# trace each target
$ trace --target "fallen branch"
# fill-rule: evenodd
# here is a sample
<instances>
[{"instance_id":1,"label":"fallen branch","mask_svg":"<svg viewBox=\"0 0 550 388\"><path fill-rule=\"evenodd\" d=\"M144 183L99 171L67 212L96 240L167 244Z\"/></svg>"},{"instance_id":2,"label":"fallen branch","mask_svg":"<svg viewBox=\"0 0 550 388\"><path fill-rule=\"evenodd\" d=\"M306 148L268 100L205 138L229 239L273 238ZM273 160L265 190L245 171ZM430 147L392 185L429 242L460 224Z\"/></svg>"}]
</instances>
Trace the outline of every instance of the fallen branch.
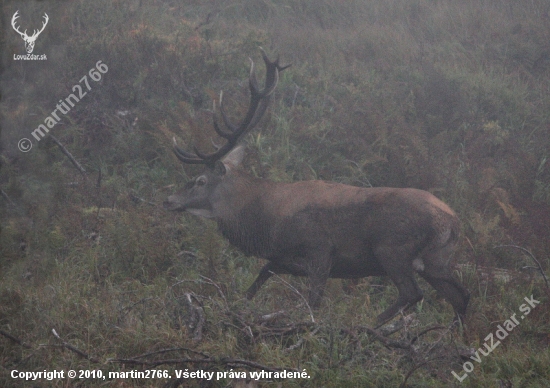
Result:
<instances>
[{"instance_id":1,"label":"fallen branch","mask_svg":"<svg viewBox=\"0 0 550 388\"><path fill-rule=\"evenodd\" d=\"M440 325L434 325L423 330L412 338L410 342L411 344L411 346L415 342L422 336L427 333L434 330L448 329L447 327Z\"/></svg>"},{"instance_id":2,"label":"fallen branch","mask_svg":"<svg viewBox=\"0 0 550 388\"><path fill-rule=\"evenodd\" d=\"M199 30L202 26L209 24L212 16L212 12L209 12L207 15L205 20L200 22L194 29L195 31Z\"/></svg>"},{"instance_id":3,"label":"fallen branch","mask_svg":"<svg viewBox=\"0 0 550 388\"><path fill-rule=\"evenodd\" d=\"M73 352L90 361L96 363L101 362L97 359L90 356L86 353L75 347L64 341L58 334L55 329L52 329L52 332L55 337L61 342L63 347Z\"/></svg>"},{"instance_id":4,"label":"fallen branch","mask_svg":"<svg viewBox=\"0 0 550 388\"><path fill-rule=\"evenodd\" d=\"M1 188L0 190L0 194L8 203L10 205L14 207L18 207L17 206L10 198Z\"/></svg>"},{"instance_id":5,"label":"fallen branch","mask_svg":"<svg viewBox=\"0 0 550 388\"><path fill-rule=\"evenodd\" d=\"M412 345L410 342L401 341L397 341L389 338L383 335L379 330L375 329L365 326L358 327L364 330L371 335L376 339L381 342L384 346L392 348L397 348L409 350L411 349Z\"/></svg>"},{"instance_id":6,"label":"fallen branch","mask_svg":"<svg viewBox=\"0 0 550 388\"><path fill-rule=\"evenodd\" d=\"M412 324L416 318L416 314L414 312L406 316L402 316L400 320L392 322L392 323L384 326L377 330L384 336L388 336L402 329L403 328Z\"/></svg>"},{"instance_id":7,"label":"fallen branch","mask_svg":"<svg viewBox=\"0 0 550 388\"><path fill-rule=\"evenodd\" d=\"M264 324L268 322L276 319L279 317L287 315L285 310L281 310L276 312L275 312L261 316L257 319L257 323L260 324Z\"/></svg>"},{"instance_id":8,"label":"fallen branch","mask_svg":"<svg viewBox=\"0 0 550 388\"><path fill-rule=\"evenodd\" d=\"M0 330L0 335L1 335L22 346L28 349L30 349L33 347L20 339L2 330Z\"/></svg>"},{"instance_id":9,"label":"fallen branch","mask_svg":"<svg viewBox=\"0 0 550 388\"><path fill-rule=\"evenodd\" d=\"M161 349L157 351L148 352L138 356L133 357L133 359L137 359L149 357L153 355L163 354L171 352L181 351L185 351L194 353L202 356L205 358L209 358L208 354L184 347L177 347L179 348L175 348Z\"/></svg>"},{"instance_id":10,"label":"fallen branch","mask_svg":"<svg viewBox=\"0 0 550 388\"><path fill-rule=\"evenodd\" d=\"M400 388L404 388L406 387L406 383L410 376L417 370L423 366L433 361L442 358L440 357L437 357L430 359L416 365L408 372L403 381L399 387Z\"/></svg>"},{"instance_id":11,"label":"fallen branch","mask_svg":"<svg viewBox=\"0 0 550 388\"><path fill-rule=\"evenodd\" d=\"M529 255L532 259L537 265L539 270L545 281L546 285L547 288L550 289L550 286L547 278L544 272L540 263L535 257L528 249L515 245L500 245L494 247L497 248L509 247L513 248L518 249Z\"/></svg>"},{"instance_id":12,"label":"fallen branch","mask_svg":"<svg viewBox=\"0 0 550 388\"><path fill-rule=\"evenodd\" d=\"M227 309L228 304L227 300L220 286L211 279L205 276L201 275L199 275L204 281L204 283L213 285L217 290L220 295L224 301L226 307Z\"/></svg>"},{"instance_id":13,"label":"fallen branch","mask_svg":"<svg viewBox=\"0 0 550 388\"><path fill-rule=\"evenodd\" d=\"M57 138L50 134L50 138L54 141L63 153L68 157L71 162L79 171L82 175L86 176L86 171L82 166L73 156Z\"/></svg>"},{"instance_id":14,"label":"fallen branch","mask_svg":"<svg viewBox=\"0 0 550 388\"><path fill-rule=\"evenodd\" d=\"M296 349L302 345L306 337L304 336L293 345L285 349L284 348L284 352L289 352L295 349ZM314 336L321 328L322 327L318 326L310 333L309 337Z\"/></svg>"},{"instance_id":15,"label":"fallen branch","mask_svg":"<svg viewBox=\"0 0 550 388\"><path fill-rule=\"evenodd\" d=\"M278 275L272 271L268 271L276 277L284 284L301 297L309 311L310 316L312 324L316 322L315 321L312 310L306 298L294 287L293 286Z\"/></svg>"},{"instance_id":16,"label":"fallen branch","mask_svg":"<svg viewBox=\"0 0 550 388\"><path fill-rule=\"evenodd\" d=\"M204 311L202 306L194 306L192 298L196 300L200 305L200 302L194 294L190 293L185 293L185 299L187 303L190 314L189 322L188 327L193 330L193 340L196 344L202 340L202 332L205 321Z\"/></svg>"},{"instance_id":17,"label":"fallen branch","mask_svg":"<svg viewBox=\"0 0 550 388\"><path fill-rule=\"evenodd\" d=\"M137 203L137 202L141 202L154 206L158 206L156 203L152 202L138 196L134 193L132 192L128 192L128 197L133 201Z\"/></svg>"}]
</instances>

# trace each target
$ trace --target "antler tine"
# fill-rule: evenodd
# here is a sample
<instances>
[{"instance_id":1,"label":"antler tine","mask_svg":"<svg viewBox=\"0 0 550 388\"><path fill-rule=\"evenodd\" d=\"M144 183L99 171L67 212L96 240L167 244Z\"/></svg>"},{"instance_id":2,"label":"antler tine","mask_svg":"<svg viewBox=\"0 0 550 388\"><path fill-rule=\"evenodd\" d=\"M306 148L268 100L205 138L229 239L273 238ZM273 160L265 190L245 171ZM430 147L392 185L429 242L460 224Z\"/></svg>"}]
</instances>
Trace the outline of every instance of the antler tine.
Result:
<instances>
[{"instance_id":1,"label":"antler tine","mask_svg":"<svg viewBox=\"0 0 550 388\"><path fill-rule=\"evenodd\" d=\"M16 26L16 19L20 18L19 11L18 9L14 14L11 21L12 26L14 30L22 36L26 36L26 29L25 32L22 32L18 29L20 28Z\"/></svg>"},{"instance_id":2,"label":"antler tine","mask_svg":"<svg viewBox=\"0 0 550 388\"><path fill-rule=\"evenodd\" d=\"M220 110L223 121L225 125L228 129L228 131L223 131L231 136L238 128L238 126L232 123L226 114L222 96L224 95L221 91L220 96ZM228 139L229 137L222 136ZM215 120L216 116L214 116Z\"/></svg>"},{"instance_id":3,"label":"antler tine","mask_svg":"<svg viewBox=\"0 0 550 388\"><path fill-rule=\"evenodd\" d=\"M254 106L253 102L262 96L262 94L259 89L255 71L255 65L252 59L250 57L249 59L251 63L249 74L249 87L251 95L251 100L250 104L249 109L241 125L236 125L231 122L226 113L222 98L220 93L220 110L223 121L225 125L229 131L223 133L229 134L230 137L235 133L241 128L242 124L247 122L251 113L253 114L255 113L253 110ZM224 138L229 139L229 137L223 136ZM266 64L267 67L267 61Z\"/></svg>"},{"instance_id":4,"label":"antler tine","mask_svg":"<svg viewBox=\"0 0 550 388\"><path fill-rule=\"evenodd\" d=\"M49 19L48 15L45 13L43 17L45 19L43 23L42 28L39 30L35 30L33 34L33 37L40 35L45 28L48 23Z\"/></svg>"},{"instance_id":5,"label":"antler tine","mask_svg":"<svg viewBox=\"0 0 550 388\"><path fill-rule=\"evenodd\" d=\"M233 134L236 126L231 123L226 115L222 104L223 98L223 91L221 91L219 100L220 102L220 109L224 123L229 129L229 131L221 128L218 124L217 118L215 113L216 109L216 104L214 100L213 107L213 122L214 128L217 134L225 139L229 139Z\"/></svg>"},{"instance_id":6,"label":"antler tine","mask_svg":"<svg viewBox=\"0 0 550 388\"><path fill-rule=\"evenodd\" d=\"M178 158L181 161L188 164L204 164L204 161L196 156L180 148L177 144L175 137L173 137L173 149L175 154Z\"/></svg>"},{"instance_id":7,"label":"antler tine","mask_svg":"<svg viewBox=\"0 0 550 388\"><path fill-rule=\"evenodd\" d=\"M195 154L187 152L178 147L174 140L174 151L176 155L182 162L192 164L204 164L211 167L219 160L232 150L240 139L257 125L265 112L269 103L270 97L277 85L279 78L279 72L291 65L283 66L279 66L279 57L274 61L270 61L262 47L260 48L266 68L266 75L264 87L261 91L257 81L254 62L250 59L251 62L249 80L250 97L249 106L244 118L240 124L236 125L231 122L226 113L223 100L223 94L220 92L220 110L223 121L226 128L221 128L216 118L215 111L213 123L216 133L227 140L225 144L212 153L206 154L201 152L194 146Z\"/></svg>"}]
</instances>

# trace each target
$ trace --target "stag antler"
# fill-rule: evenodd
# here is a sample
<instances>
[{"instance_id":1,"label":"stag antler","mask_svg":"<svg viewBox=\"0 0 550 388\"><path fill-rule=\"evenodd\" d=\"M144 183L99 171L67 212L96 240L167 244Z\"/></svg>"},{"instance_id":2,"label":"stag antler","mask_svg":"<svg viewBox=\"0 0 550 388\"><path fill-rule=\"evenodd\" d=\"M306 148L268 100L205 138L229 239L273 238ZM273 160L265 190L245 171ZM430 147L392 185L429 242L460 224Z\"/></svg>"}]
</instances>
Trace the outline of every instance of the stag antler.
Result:
<instances>
[{"instance_id":1,"label":"stag antler","mask_svg":"<svg viewBox=\"0 0 550 388\"><path fill-rule=\"evenodd\" d=\"M26 33L26 29L25 32L21 32L16 25L16 19L20 16L18 15L19 11L19 10L14 13L14 14L11 21L12 28L17 32L24 38L28 37L27 36Z\"/></svg>"},{"instance_id":2,"label":"stag antler","mask_svg":"<svg viewBox=\"0 0 550 388\"><path fill-rule=\"evenodd\" d=\"M254 63L251 59L250 77L249 75L250 102L248 110L242 122L238 125L233 124L229 119L225 111L223 100L223 93L220 93L220 110L223 121L226 128L220 127L215 114L214 115L213 123L216 133L228 141L222 146L217 148L215 152L208 154L204 154L194 147L194 154L181 149L177 144L174 137L174 151L177 157L183 162L189 164L204 164L208 166L213 167L215 163L231 151L242 137L255 127L266 111L271 95L277 85L279 77L279 73L291 65L283 66L279 65L279 57L274 61L270 61L264 50L260 47L266 68L266 77L264 89L260 91L255 72Z\"/></svg>"},{"instance_id":3,"label":"stag antler","mask_svg":"<svg viewBox=\"0 0 550 388\"><path fill-rule=\"evenodd\" d=\"M11 24L14 30L19 33L25 42L26 47L28 52L31 53L34 47L34 43L36 39L42 32L48 23L49 19L48 15L45 12L44 16L44 20L42 27L39 31L35 29L32 36L28 36L26 33L27 29L23 32L20 31L16 24L16 19L20 17L18 10L12 17Z\"/></svg>"}]
</instances>

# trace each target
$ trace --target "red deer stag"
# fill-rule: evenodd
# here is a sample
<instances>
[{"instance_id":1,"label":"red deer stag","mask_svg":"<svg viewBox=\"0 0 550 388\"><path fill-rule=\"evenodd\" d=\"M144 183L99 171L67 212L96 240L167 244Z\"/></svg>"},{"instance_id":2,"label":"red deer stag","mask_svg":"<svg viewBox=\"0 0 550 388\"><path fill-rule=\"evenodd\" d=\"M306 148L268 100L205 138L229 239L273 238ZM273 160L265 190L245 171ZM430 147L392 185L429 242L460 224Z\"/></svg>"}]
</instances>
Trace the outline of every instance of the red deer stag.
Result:
<instances>
[{"instance_id":1,"label":"red deer stag","mask_svg":"<svg viewBox=\"0 0 550 388\"><path fill-rule=\"evenodd\" d=\"M214 116L214 130L228 141L213 153L205 154L194 148L195 154L178 147L174 140L174 152L183 163L207 165L204 173L187 183L182 191L170 196L164 204L166 209L177 210L216 220L222 235L246 254L258 256L268 260L246 294L250 300L272 274L287 274L309 277L309 302L312 307L318 307L328 278L360 278L368 276L389 276L398 289L399 295L396 302L378 316L378 323L386 322L401 310L413 305L424 297L413 276L415 271L437 290L453 307L456 314L463 319L469 299L469 291L451 276L449 258L459 234L459 222L454 212L444 203L428 192L410 188L363 188L318 180L289 183L280 183L251 176L239 167L244 154L243 146L235 147L239 140L256 125L264 113L278 81L279 73L289 66L280 66L278 59L272 62L262 50L266 71L265 87L260 91L252 61L249 79L250 99L249 108L242 122L237 126L229 120L220 100L220 112L226 128L221 127Z\"/></svg>"}]
</instances>

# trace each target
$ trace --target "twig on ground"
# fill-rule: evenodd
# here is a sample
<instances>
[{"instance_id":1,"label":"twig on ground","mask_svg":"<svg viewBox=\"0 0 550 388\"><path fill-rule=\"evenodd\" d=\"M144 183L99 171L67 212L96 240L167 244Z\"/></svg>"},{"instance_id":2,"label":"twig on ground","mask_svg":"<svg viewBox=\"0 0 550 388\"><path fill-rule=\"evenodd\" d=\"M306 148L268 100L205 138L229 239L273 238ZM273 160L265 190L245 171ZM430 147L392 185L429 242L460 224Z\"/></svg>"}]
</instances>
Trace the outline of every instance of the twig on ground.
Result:
<instances>
[{"instance_id":1,"label":"twig on ground","mask_svg":"<svg viewBox=\"0 0 550 388\"><path fill-rule=\"evenodd\" d=\"M200 305L200 302L193 293L185 293L185 299L188 305L188 308L190 312L189 324L188 325L193 331L193 341L197 343L202 340L202 331L205 320L204 312L202 306L194 306L192 299L195 299Z\"/></svg>"},{"instance_id":2,"label":"twig on ground","mask_svg":"<svg viewBox=\"0 0 550 388\"><path fill-rule=\"evenodd\" d=\"M393 322L392 323L382 327L379 330L380 334L385 335L383 336L388 336L400 330L405 327L410 325L416 318L416 313L411 313L410 315L402 316L400 320Z\"/></svg>"},{"instance_id":3,"label":"twig on ground","mask_svg":"<svg viewBox=\"0 0 550 388\"><path fill-rule=\"evenodd\" d=\"M284 348L284 352L289 352L300 347L303 343L306 337L307 336L302 336L295 344L285 349ZM315 335L321 328L322 327L318 326L309 334L309 337L311 337Z\"/></svg>"},{"instance_id":4,"label":"twig on ground","mask_svg":"<svg viewBox=\"0 0 550 388\"><path fill-rule=\"evenodd\" d=\"M184 351L193 353L197 354L206 358L210 357L206 354L202 352L191 349L184 347L178 347L176 348L161 349L159 350L150 352L137 356L133 357L133 359L137 360L137 359L149 357L154 355L163 354L171 352Z\"/></svg>"},{"instance_id":5,"label":"twig on ground","mask_svg":"<svg viewBox=\"0 0 550 388\"><path fill-rule=\"evenodd\" d=\"M3 330L0 330L0 335L1 335L22 346L28 349L30 349L33 347L22 340L8 333Z\"/></svg>"},{"instance_id":6,"label":"twig on ground","mask_svg":"<svg viewBox=\"0 0 550 388\"><path fill-rule=\"evenodd\" d=\"M63 153L68 157L71 162L79 171L82 175L86 176L87 172L86 171L82 166L73 156L58 139L54 136L50 134L50 138L55 142Z\"/></svg>"},{"instance_id":7,"label":"twig on ground","mask_svg":"<svg viewBox=\"0 0 550 388\"><path fill-rule=\"evenodd\" d=\"M217 290L220 295L224 301L227 308L228 304L228 303L224 293L223 292L220 286L211 279L205 276L201 275L199 275L204 281L205 279L205 283L213 285Z\"/></svg>"},{"instance_id":8,"label":"twig on ground","mask_svg":"<svg viewBox=\"0 0 550 388\"><path fill-rule=\"evenodd\" d=\"M0 194L8 203L9 204L14 207L18 207L17 206L10 198L1 188L0 190Z\"/></svg>"},{"instance_id":9,"label":"twig on ground","mask_svg":"<svg viewBox=\"0 0 550 388\"><path fill-rule=\"evenodd\" d=\"M509 247L513 248L518 249L529 255L532 259L537 265L539 270L545 281L546 285L547 288L550 289L550 286L547 278L544 272L540 263L531 252L527 249L520 246L514 245L500 245L494 247L497 248Z\"/></svg>"},{"instance_id":10,"label":"twig on ground","mask_svg":"<svg viewBox=\"0 0 550 388\"><path fill-rule=\"evenodd\" d=\"M416 365L408 372L403 381L399 387L400 388L404 388L406 387L406 383L409 377L417 370L423 366L426 365L431 362L440 358L442 357L436 357L431 359L430 359Z\"/></svg>"},{"instance_id":11,"label":"twig on ground","mask_svg":"<svg viewBox=\"0 0 550 388\"><path fill-rule=\"evenodd\" d=\"M284 284L288 287L294 292L301 297L309 311L310 316L312 324L313 323L315 323L315 318L314 318L312 310L306 298L294 287L293 286L278 275L272 271L268 271L276 277Z\"/></svg>"},{"instance_id":12,"label":"twig on ground","mask_svg":"<svg viewBox=\"0 0 550 388\"><path fill-rule=\"evenodd\" d=\"M92 357L86 353L64 341L58 334L55 329L52 329L52 332L55 337L62 343L63 347L71 351L92 362L98 363L101 362L97 359Z\"/></svg>"},{"instance_id":13,"label":"twig on ground","mask_svg":"<svg viewBox=\"0 0 550 388\"><path fill-rule=\"evenodd\" d=\"M159 206L156 203L152 202L138 196L134 193L130 191L129 193L128 191L128 195L131 200L135 202L141 202L157 207L155 206Z\"/></svg>"},{"instance_id":14,"label":"twig on ground","mask_svg":"<svg viewBox=\"0 0 550 388\"><path fill-rule=\"evenodd\" d=\"M268 314L263 315L261 316L257 319L257 323L262 324L264 324L270 321L274 320L279 317L282 316L286 315L286 311L285 310L282 310Z\"/></svg>"},{"instance_id":15,"label":"twig on ground","mask_svg":"<svg viewBox=\"0 0 550 388\"><path fill-rule=\"evenodd\" d=\"M359 328L364 330L387 347L405 349L410 350L412 346L410 342L398 341L388 338L382 334L381 334L379 330L375 329L365 326L360 326Z\"/></svg>"},{"instance_id":16,"label":"twig on ground","mask_svg":"<svg viewBox=\"0 0 550 388\"><path fill-rule=\"evenodd\" d=\"M413 337L410 342L411 344L411 346L415 342L422 336L427 333L434 330L448 329L447 327L440 325L434 325L423 330Z\"/></svg>"}]
</instances>

